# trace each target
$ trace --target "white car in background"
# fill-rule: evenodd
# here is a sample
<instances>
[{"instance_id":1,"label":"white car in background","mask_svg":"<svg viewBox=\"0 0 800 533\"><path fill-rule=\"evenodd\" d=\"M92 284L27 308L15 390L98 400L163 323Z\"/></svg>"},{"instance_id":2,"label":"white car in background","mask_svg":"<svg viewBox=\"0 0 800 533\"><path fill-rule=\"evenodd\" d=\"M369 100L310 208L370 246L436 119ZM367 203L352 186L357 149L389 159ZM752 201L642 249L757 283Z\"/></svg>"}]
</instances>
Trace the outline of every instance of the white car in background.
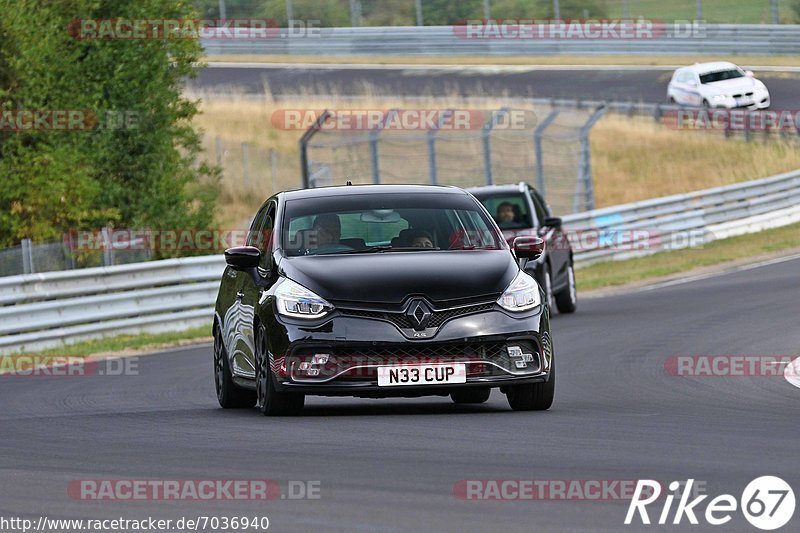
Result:
<instances>
[{"instance_id":1,"label":"white car in background","mask_svg":"<svg viewBox=\"0 0 800 533\"><path fill-rule=\"evenodd\" d=\"M764 83L754 77L752 71L745 71L733 63L725 62L707 62L677 69L673 75L668 87L667 95L670 102L685 105L724 108L747 108L753 110L770 108L770 94Z\"/></svg>"}]
</instances>

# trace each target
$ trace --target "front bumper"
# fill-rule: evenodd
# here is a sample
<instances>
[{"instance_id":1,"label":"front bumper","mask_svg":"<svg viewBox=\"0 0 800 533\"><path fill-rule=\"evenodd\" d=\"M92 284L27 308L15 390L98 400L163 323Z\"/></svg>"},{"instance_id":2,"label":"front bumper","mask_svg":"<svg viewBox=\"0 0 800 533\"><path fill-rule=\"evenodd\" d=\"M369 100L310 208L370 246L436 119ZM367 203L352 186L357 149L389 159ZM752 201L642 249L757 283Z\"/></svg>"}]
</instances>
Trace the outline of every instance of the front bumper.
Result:
<instances>
[{"instance_id":1,"label":"front bumper","mask_svg":"<svg viewBox=\"0 0 800 533\"><path fill-rule=\"evenodd\" d=\"M729 96L722 100L711 101L712 107L717 107L727 109L742 109L757 110L770 108L771 102L769 92L754 92L747 95L740 95L739 97Z\"/></svg>"},{"instance_id":2,"label":"front bumper","mask_svg":"<svg viewBox=\"0 0 800 533\"><path fill-rule=\"evenodd\" d=\"M373 317L355 316L337 311L327 320L313 326L279 318L274 325L284 338L282 342L271 342L270 351L271 366L278 390L323 395L345 395L375 397L447 394L454 389L476 387L494 387L547 381L553 359L548 312L541 307L520 316L514 316L498 308L454 318L443 323L429 338L417 340L408 338L408 333L391 321ZM390 387L378 386L377 367L387 366L438 364L442 363L464 363L466 370L466 383L440 384L420 384Z\"/></svg>"}]
</instances>

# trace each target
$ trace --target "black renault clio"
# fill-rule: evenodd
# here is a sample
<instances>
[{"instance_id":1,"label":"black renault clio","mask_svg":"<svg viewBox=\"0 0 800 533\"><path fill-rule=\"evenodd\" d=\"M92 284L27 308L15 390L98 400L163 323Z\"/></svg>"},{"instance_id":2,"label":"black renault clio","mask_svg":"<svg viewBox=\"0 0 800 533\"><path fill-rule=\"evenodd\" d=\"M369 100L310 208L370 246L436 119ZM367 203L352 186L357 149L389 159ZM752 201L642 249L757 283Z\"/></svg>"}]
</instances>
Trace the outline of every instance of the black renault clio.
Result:
<instances>
[{"instance_id":1,"label":"black renault clio","mask_svg":"<svg viewBox=\"0 0 800 533\"><path fill-rule=\"evenodd\" d=\"M255 216L246 246L226 249L226 265L216 305L213 333L216 390L221 407L256 407L267 416L299 412L307 394L370 397L449 395L455 403L483 403L489 398L491 388L499 387L514 410L544 410L551 407L555 386L555 367L548 310L537 282L519 268L516 257L536 258L543 252L543 240L531 236L517 238L510 248L485 208L470 194L455 187L371 185L322 188L279 193L267 200Z\"/></svg>"}]
</instances>

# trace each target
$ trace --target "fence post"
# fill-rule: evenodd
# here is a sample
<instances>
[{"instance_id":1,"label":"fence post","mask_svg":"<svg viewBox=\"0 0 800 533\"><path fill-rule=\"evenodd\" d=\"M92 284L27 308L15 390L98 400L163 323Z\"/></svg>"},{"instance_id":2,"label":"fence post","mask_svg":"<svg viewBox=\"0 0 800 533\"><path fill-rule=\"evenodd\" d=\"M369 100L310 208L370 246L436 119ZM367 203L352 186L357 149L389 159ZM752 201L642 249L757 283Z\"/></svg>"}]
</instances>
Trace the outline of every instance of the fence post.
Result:
<instances>
[{"instance_id":1,"label":"fence post","mask_svg":"<svg viewBox=\"0 0 800 533\"><path fill-rule=\"evenodd\" d=\"M536 161L536 167L537 189L541 195L545 195L545 180L543 156L542 139L545 131L550 124L556 119L560 112L558 109L553 109L545 119L534 129L534 141Z\"/></svg>"},{"instance_id":2,"label":"fence post","mask_svg":"<svg viewBox=\"0 0 800 533\"><path fill-rule=\"evenodd\" d=\"M482 127L483 156L485 177L487 185L493 185L494 181L492 167L491 144L490 136L493 129L498 123L500 118L508 113L509 109L508 107L504 107L496 112L492 112L492 117L490 121Z\"/></svg>"},{"instance_id":3,"label":"fence post","mask_svg":"<svg viewBox=\"0 0 800 533\"><path fill-rule=\"evenodd\" d=\"M218 137L215 137L215 144L216 158L217 166L222 166L222 155L223 150L222 149L222 145L220 137L216 136Z\"/></svg>"},{"instance_id":4,"label":"fence post","mask_svg":"<svg viewBox=\"0 0 800 533\"><path fill-rule=\"evenodd\" d=\"M380 134L387 124L389 117L397 115L399 109L393 108L388 111L384 116L379 125L372 129L369 133L370 158L371 162L371 169L372 181L375 185L380 183L380 172L378 148L378 143L380 136Z\"/></svg>"},{"instance_id":5,"label":"fence post","mask_svg":"<svg viewBox=\"0 0 800 533\"><path fill-rule=\"evenodd\" d=\"M75 257L73 251L75 247L74 244L73 234L68 232L62 235L62 247L65 259L65 266L71 270L76 268Z\"/></svg>"},{"instance_id":6,"label":"fence post","mask_svg":"<svg viewBox=\"0 0 800 533\"><path fill-rule=\"evenodd\" d=\"M436 136L441 125L451 117L453 113L452 108L441 112L437 126L428 130L426 134L428 152L429 174L431 184L436 185L438 181L436 149Z\"/></svg>"},{"instance_id":7,"label":"fence post","mask_svg":"<svg viewBox=\"0 0 800 533\"><path fill-rule=\"evenodd\" d=\"M102 230L103 240L104 241L103 256L104 266L112 266L114 261L113 246L113 239L112 228L108 227L104 227Z\"/></svg>"},{"instance_id":8,"label":"fence post","mask_svg":"<svg viewBox=\"0 0 800 533\"><path fill-rule=\"evenodd\" d=\"M320 115L315 122L303 135L299 141L299 153L301 170L302 184L302 188L308 188L311 186L310 181L310 173L307 149L309 142L312 138L321 128L324 123L331 115L330 111L326 109Z\"/></svg>"},{"instance_id":9,"label":"fence post","mask_svg":"<svg viewBox=\"0 0 800 533\"><path fill-rule=\"evenodd\" d=\"M577 213L583 210L590 210L594 209L595 205L593 185L593 179L591 167L591 149L589 141L590 130L596 123L608 110L607 106L604 104L597 107L592 115L583 126L580 133L580 157L575 195L573 205L573 212ZM584 209L581 209L581 204L583 204Z\"/></svg>"},{"instance_id":10,"label":"fence post","mask_svg":"<svg viewBox=\"0 0 800 533\"><path fill-rule=\"evenodd\" d=\"M31 240L26 238L21 240L21 248L23 264L23 274L29 274L34 273L34 268L32 252L32 247Z\"/></svg>"},{"instance_id":11,"label":"fence post","mask_svg":"<svg viewBox=\"0 0 800 533\"><path fill-rule=\"evenodd\" d=\"M437 129L432 129L427 132L428 161L430 182L433 186L437 184L437 172L436 149L435 144Z\"/></svg>"}]
</instances>

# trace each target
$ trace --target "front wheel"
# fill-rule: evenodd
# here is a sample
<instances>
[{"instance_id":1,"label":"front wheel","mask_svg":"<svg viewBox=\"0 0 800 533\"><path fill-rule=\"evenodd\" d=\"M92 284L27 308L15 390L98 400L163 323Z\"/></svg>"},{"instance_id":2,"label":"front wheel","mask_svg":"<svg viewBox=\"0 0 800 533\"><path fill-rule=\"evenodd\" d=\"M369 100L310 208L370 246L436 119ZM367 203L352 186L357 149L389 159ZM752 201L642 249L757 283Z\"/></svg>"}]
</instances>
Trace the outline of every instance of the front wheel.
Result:
<instances>
[{"instance_id":1,"label":"front wheel","mask_svg":"<svg viewBox=\"0 0 800 533\"><path fill-rule=\"evenodd\" d=\"M548 410L552 405L554 399L556 375L555 374L555 361L553 358L550 377L547 382L510 386L506 394L508 402L511 408L515 411Z\"/></svg>"},{"instance_id":2,"label":"front wheel","mask_svg":"<svg viewBox=\"0 0 800 533\"><path fill-rule=\"evenodd\" d=\"M491 393L491 389L468 389L455 391L450 394L452 401L457 404L476 404L485 403L489 398Z\"/></svg>"},{"instance_id":3,"label":"front wheel","mask_svg":"<svg viewBox=\"0 0 800 533\"><path fill-rule=\"evenodd\" d=\"M256 395L257 399L256 406L264 416L282 416L296 414L303 409L305 394L287 392L280 392L276 390L272 373L269 362L268 350L266 343L266 333L262 325L257 329L255 346L256 378Z\"/></svg>"},{"instance_id":4,"label":"front wheel","mask_svg":"<svg viewBox=\"0 0 800 533\"><path fill-rule=\"evenodd\" d=\"M574 313L577 307L577 292L574 268L573 264L570 264L567 270L568 286L555 295L555 300L558 311L565 314Z\"/></svg>"},{"instance_id":5,"label":"front wheel","mask_svg":"<svg viewBox=\"0 0 800 533\"><path fill-rule=\"evenodd\" d=\"M256 394L251 390L244 389L237 386L233 381L227 354L224 344L221 337L221 333L217 325L214 331L214 369L215 385L218 401L221 407L226 408L252 408L256 402Z\"/></svg>"}]
</instances>

